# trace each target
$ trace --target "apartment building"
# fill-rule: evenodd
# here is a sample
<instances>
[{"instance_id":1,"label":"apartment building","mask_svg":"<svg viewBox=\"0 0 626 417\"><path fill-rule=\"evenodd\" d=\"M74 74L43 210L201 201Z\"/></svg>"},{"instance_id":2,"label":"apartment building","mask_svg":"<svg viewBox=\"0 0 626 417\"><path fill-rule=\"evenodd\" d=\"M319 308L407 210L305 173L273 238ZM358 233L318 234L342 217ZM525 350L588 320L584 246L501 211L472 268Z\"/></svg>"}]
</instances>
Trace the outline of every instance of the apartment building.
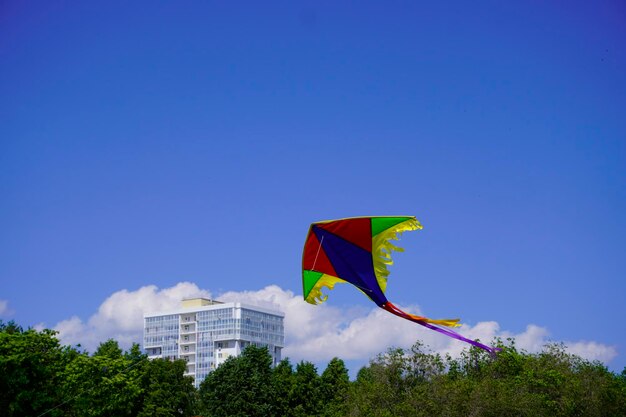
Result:
<instances>
[{"instance_id":1,"label":"apartment building","mask_svg":"<svg viewBox=\"0 0 626 417\"><path fill-rule=\"evenodd\" d=\"M173 311L154 313L144 315L144 349L149 358L184 359L187 363L186 375L193 376L196 388L208 374L231 356L237 356L250 344L267 347L275 366L281 359L281 351L284 346L284 313L273 309L235 302L221 302L204 298L183 299L180 309Z\"/></svg>"}]
</instances>

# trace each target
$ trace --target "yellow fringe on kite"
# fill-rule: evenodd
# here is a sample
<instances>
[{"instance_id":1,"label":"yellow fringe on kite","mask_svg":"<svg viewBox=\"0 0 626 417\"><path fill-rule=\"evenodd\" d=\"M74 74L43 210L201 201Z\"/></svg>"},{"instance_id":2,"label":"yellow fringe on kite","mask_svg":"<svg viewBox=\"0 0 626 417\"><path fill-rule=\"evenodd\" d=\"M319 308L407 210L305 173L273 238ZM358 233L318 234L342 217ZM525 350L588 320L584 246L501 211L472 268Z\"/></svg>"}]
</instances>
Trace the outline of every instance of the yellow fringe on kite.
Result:
<instances>
[{"instance_id":1,"label":"yellow fringe on kite","mask_svg":"<svg viewBox=\"0 0 626 417\"><path fill-rule=\"evenodd\" d=\"M387 279L389 272L387 266L393 264L391 257L391 251L403 252L404 249L393 245L389 240L399 240L398 233L410 230L422 229L423 227L415 218L411 218L379 233L373 237L372 246L372 256L374 265L374 269L378 283L383 293L386 291Z\"/></svg>"},{"instance_id":2,"label":"yellow fringe on kite","mask_svg":"<svg viewBox=\"0 0 626 417\"><path fill-rule=\"evenodd\" d=\"M326 288L331 291L337 283L346 283L347 281L331 275L323 274L318 280L314 286L310 291L305 301L311 304L316 305L326 301L329 296L322 293L322 288Z\"/></svg>"},{"instance_id":3,"label":"yellow fringe on kite","mask_svg":"<svg viewBox=\"0 0 626 417\"><path fill-rule=\"evenodd\" d=\"M417 320L423 321L427 323L435 324L443 326L456 328L457 327L461 327L461 324L459 323L460 319L430 319L425 317L412 315L413 314L405 313L408 315Z\"/></svg>"},{"instance_id":4,"label":"yellow fringe on kite","mask_svg":"<svg viewBox=\"0 0 626 417\"><path fill-rule=\"evenodd\" d=\"M423 229L423 227L415 218L411 218L390 228L374 236L372 243L372 251L375 274L379 285L383 292L385 292L389 273L387 266L394 264L391 255L392 251L403 252L403 248L393 245L390 241L399 239L398 235L405 231ZM430 318L404 313L415 319L428 323L449 327L461 327L459 323L460 319L428 319Z\"/></svg>"}]
</instances>

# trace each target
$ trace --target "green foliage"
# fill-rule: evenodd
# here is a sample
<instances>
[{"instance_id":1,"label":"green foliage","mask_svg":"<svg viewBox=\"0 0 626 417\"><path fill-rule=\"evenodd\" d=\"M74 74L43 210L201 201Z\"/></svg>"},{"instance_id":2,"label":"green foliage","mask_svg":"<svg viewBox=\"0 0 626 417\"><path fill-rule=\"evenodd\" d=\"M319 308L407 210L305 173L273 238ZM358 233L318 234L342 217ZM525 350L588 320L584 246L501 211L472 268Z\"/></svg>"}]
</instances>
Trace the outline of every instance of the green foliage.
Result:
<instances>
[{"instance_id":1,"label":"green foliage","mask_svg":"<svg viewBox=\"0 0 626 417\"><path fill-rule=\"evenodd\" d=\"M230 357L219 367L208 375L199 387L199 394L205 414L215 417L228 416L266 416L273 415L273 394L271 376L271 357L266 349L249 345L239 357Z\"/></svg>"},{"instance_id":2,"label":"green foliage","mask_svg":"<svg viewBox=\"0 0 626 417\"><path fill-rule=\"evenodd\" d=\"M292 397L292 391L295 383L293 366L288 359L283 359L274 369L272 379L272 387L274 394L274 414L277 416L291 416L295 405L296 399Z\"/></svg>"},{"instance_id":3,"label":"green foliage","mask_svg":"<svg viewBox=\"0 0 626 417\"><path fill-rule=\"evenodd\" d=\"M288 359L282 360L272 371L271 366L271 357L265 348L250 346L238 357L232 357L210 374L200 386L199 393L203 415L215 417L226 416L276 416L284 417L307 416L343 416L350 382L344 362L336 358L331 361L322 376L318 375L316 367L310 362L303 361L297 364L295 370Z\"/></svg>"},{"instance_id":4,"label":"green foliage","mask_svg":"<svg viewBox=\"0 0 626 417\"><path fill-rule=\"evenodd\" d=\"M349 392L347 408L349 415L363 415L387 417L405 415L411 415L406 413L408 394L410 386L410 381L407 377L408 366L403 349L391 348L386 353L379 355L369 366L360 370L354 383Z\"/></svg>"},{"instance_id":5,"label":"green foliage","mask_svg":"<svg viewBox=\"0 0 626 417\"><path fill-rule=\"evenodd\" d=\"M340 359L335 357L331 360L321 376L319 393L321 405L321 416L341 416L345 414L345 408L350 382L348 372L344 362Z\"/></svg>"},{"instance_id":6,"label":"green foliage","mask_svg":"<svg viewBox=\"0 0 626 417\"><path fill-rule=\"evenodd\" d=\"M60 346L55 331L24 329L14 323L0 323L0 416L50 416L89 417L112 416L165 417L202 415L206 417L233 416L320 416L327 417L350 416L455 416L459 415L500 416L626 416L626 369L620 374L611 373L602 363L589 361L568 353L562 344L547 345L540 353L532 354L518 350L513 340L498 343L502 350L494 357L476 348L467 349L457 358L429 353L420 342L408 350L391 348L360 370L354 383L349 381L348 372L342 360L334 357L320 376L312 363L303 361L294 366L286 358L273 369L267 349L250 346L238 357L230 358L206 378L197 392L191 378L184 376L186 365L184 361L148 360L136 343L124 353L115 340L106 341L91 355L76 348Z\"/></svg>"},{"instance_id":7,"label":"green foliage","mask_svg":"<svg viewBox=\"0 0 626 417\"><path fill-rule=\"evenodd\" d=\"M105 342L101 343L95 352L93 356L102 356L107 357L113 359L117 359L122 357L122 350L119 346L118 342L112 339L110 339Z\"/></svg>"},{"instance_id":8,"label":"green foliage","mask_svg":"<svg viewBox=\"0 0 626 417\"><path fill-rule=\"evenodd\" d=\"M137 417L153 417L190 416L194 411L196 403L196 392L193 386L192 378L184 376L186 365L184 361L170 361L162 359L158 359L147 362L144 368L142 385L145 393L143 401L143 407Z\"/></svg>"},{"instance_id":9,"label":"green foliage","mask_svg":"<svg viewBox=\"0 0 626 417\"><path fill-rule=\"evenodd\" d=\"M310 416L319 415L320 409L323 405L320 398L320 379L315 366L310 362L303 361L297 364L293 380L294 384L291 393L291 401L294 406L291 416Z\"/></svg>"},{"instance_id":10,"label":"green foliage","mask_svg":"<svg viewBox=\"0 0 626 417\"><path fill-rule=\"evenodd\" d=\"M71 395L75 393L75 397L68 405L67 411L70 415L96 417L113 415L120 416L132 416L138 411L136 406L142 393L138 369L125 370L130 364L121 357L112 358L105 355L91 356L82 354L69 364L64 373L64 391Z\"/></svg>"},{"instance_id":11,"label":"green foliage","mask_svg":"<svg viewBox=\"0 0 626 417\"><path fill-rule=\"evenodd\" d=\"M9 417L18 416L37 415L53 407L61 402L62 396L60 373L75 353L72 349L61 347L55 336L56 332L49 330L38 331L33 329L24 330L13 322L5 324L0 321L0 415ZM63 414L58 410L54 410L49 416L57 416Z\"/></svg>"},{"instance_id":12,"label":"green foliage","mask_svg":"<svg viewBox=\"0 0 626 417\"><path fill-rule=\"evenodd\" d=\"M445 416L468 415L493 416L626 416L625 379L610 372L600 363L587 361L567 353L563 345L548 345L540 354L530 354L518 351L510 339L507 346L500 343L503 350L494 357L481 350L473 348L465 351L458 359L425 353L418 343L411 350L392 349L372 362L360 371L356 381L351 385L347 405L347 415L389 416Z\"/></svg>"},{"instance_id":13,"label":"green foliage","mask_svg":"<svg viewBox=\"0 0 626 417\"><path fill-rule=\"evenodd\" d=\"M18 416L78 416L189 416L194 414L195 394L191 378L183 376L186 366L183 362L149 361L136 344L123 353L116 341L110 340L101 344L92 357L74 348L61 346L53 330L36 331L32 329L24 330L13 322L6 324L0 322L0 415L9 417Z\"/></svg>"},{"instance_id":14,"label":"green foliage","mask_svg":"<svg viewBox=\"0 0 626 417\"><path fill-rule=\"evenodd\" d=\"M164 417L186 415L192 415L195 410L195 391L192 378L184 376L186 365L184 361L174 361L160 360L148 361L146 355L142 354L138 345L134 344L127 352L122 352L116 341L110 340L100 345L93 356L82 354L69 364L65 371L65 391L76 395L66 407L66 415L98 417L103 416L137 416L142 417L153 416Z\"/></svg>"}]
</instances>

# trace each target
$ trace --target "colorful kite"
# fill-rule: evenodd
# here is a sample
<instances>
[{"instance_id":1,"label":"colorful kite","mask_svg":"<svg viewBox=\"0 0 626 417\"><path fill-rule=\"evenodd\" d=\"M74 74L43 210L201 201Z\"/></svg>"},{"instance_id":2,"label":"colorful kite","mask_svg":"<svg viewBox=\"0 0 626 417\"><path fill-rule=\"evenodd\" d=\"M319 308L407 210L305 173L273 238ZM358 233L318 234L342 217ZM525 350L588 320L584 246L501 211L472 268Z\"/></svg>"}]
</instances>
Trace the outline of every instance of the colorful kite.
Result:
<instances>
[{"instance_id":1,"label":"colorful kite","mask_svg":"<svg viewBox=\"0 0 626 417\"><path fill-rule=\"evenodd\" d=\"M422 228L421 224L413 216L402 216L386 217L359 217L317 222L310 226L303 253L303 295L305 300L313 305L326 301L327 296L322 293L323 286L332 290L337 283L350 283L359 289L380 307L393 314L454 338L463 341L492 353L499 350L466 338L449 329L440 327L459 327L458 319L434 320L404 312L387 300L385 292L389 272L387 266L392 264L391 251L403 251L389 241L398 239L398 233Z\"/></svg>"}]
</instances>

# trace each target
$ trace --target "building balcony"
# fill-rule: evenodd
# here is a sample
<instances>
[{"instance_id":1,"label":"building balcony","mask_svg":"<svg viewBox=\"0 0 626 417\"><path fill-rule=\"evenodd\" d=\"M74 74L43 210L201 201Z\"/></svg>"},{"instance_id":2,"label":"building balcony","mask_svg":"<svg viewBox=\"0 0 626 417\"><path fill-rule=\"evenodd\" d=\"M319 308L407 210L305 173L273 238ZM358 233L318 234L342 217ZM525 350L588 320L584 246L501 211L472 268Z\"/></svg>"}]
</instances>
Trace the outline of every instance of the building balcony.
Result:
<instances>
[{"instance_id":1,"label":"building balcony","mask_svg":"<svg viewBox=\"0 0 626 417\"><path fill-rule=\"evenodd\" d=\"M187 324L196 323L196 318L195 314L190 314L192 315L181 315L179 321L180 324Z\"/></svg>"},{"instance_id":2,"label":"building balcony","mask_svg":"<svg viewBox=\"0 0 626 417\"><path fill-rule=\"evenodd\" d=\"M183 334L179 335L179 343L188 343L190 342L195 343L197 338L195 333L191 333L193 334Z\"/></svg>"},{"instance_id":3,"label":"building balcony","mask_svg":"<svg viewBox=\"0 0 626 417\"><path fill-rule=\"evenodd\" d=\"M183 334L193 334L197 333L195 327L196 326L190 326L190 328L186 330L182 324L181 327L179 334L185 335ZM186 324L185 326L187 326Z\"/></svg>"}]
</instances>

